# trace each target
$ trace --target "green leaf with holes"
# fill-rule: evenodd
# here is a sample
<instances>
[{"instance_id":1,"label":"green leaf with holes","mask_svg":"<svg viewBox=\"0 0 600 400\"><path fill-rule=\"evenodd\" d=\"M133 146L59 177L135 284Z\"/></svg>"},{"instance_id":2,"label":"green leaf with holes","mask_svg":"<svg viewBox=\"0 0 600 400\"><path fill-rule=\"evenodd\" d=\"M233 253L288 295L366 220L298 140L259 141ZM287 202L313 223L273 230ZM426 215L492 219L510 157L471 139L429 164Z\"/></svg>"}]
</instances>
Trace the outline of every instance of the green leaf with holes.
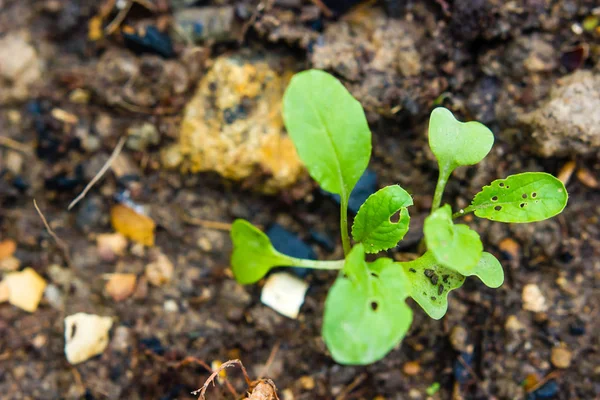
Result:
<instances>
[{"instance_id":1,"label":"green leaf with holes","mask_svg":"<svg viewBox=\"0 0 600 400\"><path fill-rule=\"evenodd\" d=\"M232 225L231 233L231 237L233 244L233 250L231 260L231 264L234 275L237 281L242 284L250 284L256 282L266 275L271 268L278 266L293 265L293 262L291 258L280 253L274 249L269 239L264 233L249 222L242 219L236 219Z\"/></svg>"},{"instance_id":2,"label":"green leaf with holes","mask_svg":"<svg viewBox=\"0 0 600 400\"><path fill-rule=\"evenodd\" d=\"M364 259L364 246L360 244L355 246L347 257L344 271L355 277L366 277L365 284L341 273L330 290L325 305L322 334L325 342L334 360L340 364L357 365L364 365L372 363L382 358L400 342L408 330L412 321L412 311L405 301L407 294L406 279L403 269L391 260L387 261L377 261L374 269L370 270Z\"/></svg>"},{"instance_id":3,"label":"green leaf with holes","mask_svg":"<svg viewBox=\"0 0 600 400\"><path fill-rule=\"evenodd\" d=\"M497 258L491 254L486 252L483 252L478 263L470 272L464 275L471 276L476 276L487 286L491 288L498 288L504 283L504 273L501 265Z\"/></svg>"},{"instance_id":4,"label":"green leaf with holes","mask_svg":"<svg viewBox=\"0 0 600 400\"><path fill-rule=\"evenodd\" d=\"M457 120L449 110L443 107L438 107L433 110L430 117L429 126L429 144L438 161L441 171L447 171L448 174L458 166L473 165L481 161L490 151L494 142L494 135L486 126L478 122L474 121L464 123Z\"/></svg>"},{"instance_id":5,"label":"green leaf with holes","mask_svg":"<svg viewBox=\"0 0 600 400\"><path fill-rule=\"evenodd\" d=\"M438 263L433 253L429 251L421 257L413 262L401 263L407 278L410 285L410 295L430 317L436 320L442 318L446 314L448 307L448 296L449 292L462 286L465 279L463 275L449 268L443 266Z\"/></svg>"},{"instance_id":6,"label":"green leaf with holes","mask_svg":"<svg viewBox=\"0 0 600 400\"><path fill-rule=\"evenodd\" d=\"M326 72L318 70L309 70L295 74L286 90L283 100L283 115L286 128L295 145L298 153L311 175L326 191L340 195L345 201L368 165L371 152L371 133L362 107L336 78Z\"/></svg>"},{"instance_id":7,"label":"green leaf with holes","mask_svg":"<svg viewBox=\"0 0 600 400\"><path fill-rule=\"evenodd\" d=\"M552 175L540 172L527 172L509 176L506 178L493 181L489 186L485 186L474 198L468 209L473 210L476 216L500 222L515 223L523 223L541 221L552 217L562 212L568 201L568 194L563 183Z\"/></svg>"},{"instance_id":8,"label":"green leaf with holes","mask_svg":"<svg viewBox=\"0 0 600 400\"><path fill-rule=\"evenodd\" d=\"M355 218L352 229L352 234L355 241L364 244L366 253L374 253L394 247L402 239L409 229L410 216L406 207L413 205L412 197L403 189L397 185L392 185L384 188L371 195L360 208ZM398 212L400 213L398 221L392 223L391 218Z\"/></svg>"},{"instance_id":9,"label":"green leaf with holes","mask_svg":"<svg viewBox=\"0 0 600 400\"><path fill-rule=\"evenodd\" d=\"M446 204L427 217L424 224L424 230L425 240L427 247L433 254L438 262L442 265L452 269L464 275L468 275L473 267L477 264L481 256L483 250L483 246L478 233L470 229L467 225L459 224L455 225L452 221L452 212L450 206Z\"/></svg>"}]
</instances>

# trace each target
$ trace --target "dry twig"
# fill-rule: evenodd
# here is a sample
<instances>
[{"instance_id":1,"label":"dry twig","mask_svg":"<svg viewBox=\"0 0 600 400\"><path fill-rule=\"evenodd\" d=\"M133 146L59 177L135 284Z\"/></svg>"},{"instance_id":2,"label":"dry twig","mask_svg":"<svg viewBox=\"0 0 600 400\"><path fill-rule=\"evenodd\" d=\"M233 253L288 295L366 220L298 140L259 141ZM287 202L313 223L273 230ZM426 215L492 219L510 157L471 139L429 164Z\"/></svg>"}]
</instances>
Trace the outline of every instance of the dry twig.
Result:
<instances>
[{"instance_id":1,"label":"dry twig","mask_svg":"<svg viewBox=\"0 0 600 400\"><path fill-rule=\"evenodd\" d=\"M61 250L65 259L69 266L71 266L70 252L67 243L60 238L52 229L48 223L44 215L41 211L37 204L36 200L34 198L33 203L35 208L43 222L45 227L47 231L54 240L58 246Z\"/></svg>"},{"instance_id":2,"label":"dry twig","mask_svg":"<svg viewBox=\"0 0 600 400\"><path fill-rule=\"evenodd\" d=\"M113 162L120 153L121 152L126 141L126 137L121 137L115 148L113 152L109 158L100 170L86 186L82 192L69 204L68 209L71 210L80 200L84 198L87 193L104 174L110 167Z\"/></svg>"}]
</instances>

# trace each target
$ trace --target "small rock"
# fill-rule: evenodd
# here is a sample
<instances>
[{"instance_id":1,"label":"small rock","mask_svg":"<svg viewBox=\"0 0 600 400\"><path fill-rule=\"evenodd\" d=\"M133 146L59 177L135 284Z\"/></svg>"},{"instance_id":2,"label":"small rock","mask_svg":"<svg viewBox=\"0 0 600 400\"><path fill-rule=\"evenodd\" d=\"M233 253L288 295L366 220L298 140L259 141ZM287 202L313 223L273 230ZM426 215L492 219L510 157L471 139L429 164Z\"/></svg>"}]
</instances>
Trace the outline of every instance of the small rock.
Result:
<instances>
[{"instance_id":1,"label":"small rock","mask_svg":"<svg viewBox=\"0 0 600 400\"><path fill-rule=\"evenodd\" d=\"M137 278L135 274L125 273L115 273L111 275L106 283L105 288L106 292L112 297L115 302L120 302L126 299L132 295L135 290Z\"/></svg>"},{"instance_id":2,"label":"small rock","mask_svg":"<svg viewBox=\"0 0 600 400\"><path fill-rule=\"evenodd\" d=\"M411 361L406 363L403 365L403 373L409 376L414 376L419 374L420 372L420 366L419 362L415 361Z\"/></svg>"},{"instance_id":3,"label":"small rock","mask_svg":"<svg viewBox=\"0 0 600 400\"><path fill-rule=\"evenodd\" d=\"M468 343L468 333L466 329L459 325L457 325L451 330L449 339L452 346L456 351L466 353L471 353L473 350L473 345Z\"/></svg>"},{"instance_id":4,"label":"small rock","mask_svg":"<svg viewBox=\"0 0 600 400\"><path fill-rule=\"evenodd\" d=\"M177 312L179 311L179 307L176 301L172 299L171 299L164 301L163 307L166 312L171 313Z\"/></svg>"},{"instance_id":5,"label":"small rock","mask_svg":"<svg viewBox=\"0 0 600 400\"><path fill-rule=\"evenodd\" d=\"M36 311L47 284L45 280L40 276L31 268L27 267L23 271L10 273L3 279L9 290L9 303L28 312L32 312Z\"/></svg>"},{"instance_id":6,"label":"small rock","mask_svg":"<svg viewBox=\"0 0 600 400\"><path fill-rule=\"evenodd\" d=\"M58 310L62 310L64 307L64 298L63 294L59 288L53 284L49 284L46 288L44 294L46 300L54 309Z\"/></svg>"},{"instance_id":7,"label":"small rock","mask_svg":"<svg viewBox=\"0 0 600 400\"><path fill-rule=\"evenodd\" d=\"M550 93L550 99L544 103L536 110L521 117L521 121L531 132L531 138L535 146L533 150L545 157L573 154L584 155L593 154L600 149L600 115L597 111L600 107L600 93L597 89L600 85L600 74L595 74L590 71L578 71L560 79Z\"/></svg>"},{"instance_id":8,"label":"small rock","mask_svg":"<svg viewBox=\"0 0 600 400\"><path fill-rule=\"evenodd\" d=\"M111 233L109 234L99 234L96 239L97 243L97 250L99 255L102 260L109 262L113 261L119 256L123 256L127 247L128 242L124 235L120 233Z\"/></svg>"},{"instance_id":9,"label":"small rock","mask_svg":"<svg viewBox=\"0 0 600 400\"><path fill-rule=\"evenodd\" d=\"M20 260L15 257L11 256L0 260L0 271L16 271L20 268L21 264Z\"/></svg>"},{"instance_id":10,"label":"small rock","mask_svg":"<svg viewBox=\"0 0 600 400\"><path fill-rule=\"evenodd\" d=\"M597 178L586 168L580 168L579 170L578 168L576 175L578 180L584 184L586 186L593 189L597 189L599 187L599 183Z\"/></svg>"},{"instance_id":11,"label":"small rock","mask_svg":"<svg viewBox=\"0 0 600 400\"><path fill-rule=\"evenodd\" d=\"M547 311L547 307L546 300L539 288L536 284L528 284L524 286L522 293L523 309L530 311L537 312L542 312Z\"/></svg>"},{"instance_id":12,"label":"small rock","mask_svg":"<svg viewBox=\"0 0 600 400\"><path fill-rule=\"evenodd\" d=\"M222 41L234 40L241 31L241 24L234 24L235 20L234 10L234 6L214 7L207 7L200 7L188 8L175 12L174 16L175 22L179 27L181 32L185 33L193 42L199 42L207 40Z\"/></svg>"},{"instance_id":13,"label":"small rock","mask_svg":"<svg viewBox=\"0 0 600 400\"><path fill-rule=\"evenodd\" d=\"M108 334L113 323L112 317L102 317L94 314L78 313L69 316L65 318L65 354L69 363L73 364L77 364L103 352L109 342Z\"/></svg>"},{"instance_id":14,"label":"small rock","mask_svg":"<svg viewBox=\"0 0 600 400\"><path fill-rule=\"evenodd\" d=\"M23 100L29 95L28 88L42 79L42 62L39 57L35 48L29 44L25 34L17 33L12 33L6 35L0 39L0 104L8 101L17 100Z\"/></svg>"},{"instance_id":15,"label":"small rock","mask_svg":"<svg viewBox=\"0 0 600 400\"><path fill-rule=\"evenodd\" d=\"M48 341L48 337L44 335L40 334L37 334L32 340L31 344L32 344L34 348L38 349L38 350L42 348L46 345Z\"/></svg>"},{"instance_id":16,"label":"small rock","mask_svg":"<svg viewBox=\"0 0 600 400\"><path fill-rule=\"evenodd\" d=\"M165 150L162 155L163 165L173 167L173 161L183 160L180 166L184 172L215 171L224 177L238 181L253 177L252 187L270 193L274 193L295 183L303 173L304 169L291 140L285 133L281 112L281 104L284 91L293 72L292 68L286 68L287 58L267 59L258 57L242 52L235 55L216 57L213 65L202 77L195 95L186 107L181 125L178 144ZM275 62L282 67L276 70L271 67L270 60Z\"/></svg>"},{"instance_id":17,"label":"small rock","mask_svg":"<svg viewBox=\"0 0 600 400\"><path fill-rule=\"evenodd\" d=\"M261 302L283 315L293 319L297 318L300 308L304 301L305 294L308 289L308 284L302 280L288 273L282 272L271 274L268 278L262 290L261 297Z\"/></svg>"},{"instance_id":18,"label":"small rock","mask_svg":"<svg viewBox=\"0 0 600 400\"><path fill-rule=\"evenodd\" d=\"M113 337L111 341L111 348L117 351L123 352L127 352L132 346L132 340L131 329L125 326L119 325L114 331Z\"/></svg>"},{"instance_id":19,"label":"small rock","mask_svg":"<svg viewBox=\"0 0 600 400\"><path fill-rule=\"evenodd\" d=\"M507 319L505 323L505 329L508 331L517 332L522 331L526 328L524 326L518 319L515 315L510 315Z\"/></svg>"},{"instance_id":20,"label":"small rock","mask_svg":"<svg viewBox=\"0 0 600 400\"><path fill-rule=\"evenodd\" d=\"M160 140L160 134L156 126L147 122L145 122L140 125L134 125L127 130L128 136L126 144L129 149L136 151L145 151L149 147L159 144Z\"/></svg>"},{"instance_id":21,"label":"small rock","mask_svg":"<svg viewBox=\"0 0 600 400\"><path fill-rule=\"evenodd\" d=\"M13 150L6 151L5 165L7 169L15 175L21 175L24 159L21 153Z\"/></svg>"},{"instance_id":22,"label":"small rock","mask_svg":"<svg viewBox=\"0 0 600 400\"><path fill-rule=\"evenodd\" d=\"M165 254L158 253L155 260L147 265L145 269L145 275L148 280L152 285L157 286L161 286L165 284L170 282L173 276L174 270L174 266Z\"/></svg>"},{"instance_id":23,"label":"small rock","mask_svg":"<svg viewBox=\"0 0 600 400\"><path fill-rule=\"evenodd\" d=\"M307 390L313 390L315 387L315 381L313 377L308 375L307 375L300 377L299 382L302 389Z\"/></svg>"},{"instance_id":24,"label":"small rock","mask_svg":"<svg viewBox=\"0 0 600 400\"><path fill-rule=\"evenodd\" d=\"M557 368L566 369L571 365L572 357L572 353L565 345L554 346L551 353L551 361L553 365Z\"/></svg>"},{"instance_id":25,"label":"small rock","mask_svg":"<svg viewBox=\"0 0 600 400\"><path fill-rule=\"evenodd\" d=\"M14 240L10 239L7 239L1 242L0 243L0 260L2 260L12 256L16 250L16 244Z\"/></svg>"},{"instance_id":26,"label":"small rock","mask_svg":"<svg viewBox=\"0 0 600 400\"><path fill-rule=\"evenodd\" d=\"M134 241L147 246L154 246L154 238L155 222L149 217L138 213L133 209L121 204L117 204L112 207L110 212L111 222L115 230Z\"/></svg>"}]
</instances>

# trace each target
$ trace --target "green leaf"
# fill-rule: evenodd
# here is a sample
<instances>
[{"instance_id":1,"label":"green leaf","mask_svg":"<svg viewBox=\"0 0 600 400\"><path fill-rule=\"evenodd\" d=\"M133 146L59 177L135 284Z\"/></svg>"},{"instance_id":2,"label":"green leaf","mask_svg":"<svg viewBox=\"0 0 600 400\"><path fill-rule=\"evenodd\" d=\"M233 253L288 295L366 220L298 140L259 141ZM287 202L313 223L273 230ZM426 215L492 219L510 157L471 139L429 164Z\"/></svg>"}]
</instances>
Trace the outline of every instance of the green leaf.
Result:
<instances>
[{"instance_id":1,"label":"green leaf","mask_svg":"<svg viewBox=\"0 0 600 400\"><path fill-rule=\"evenodd\" d=\"M232 270L237 281L242 284L250 284L256 282L266 275L271 268L278 266L293 265L292 260L274 249L269 239L263 232L247 221L242 219L236 219L232 225L231 233L231 237L233 244L233 250L231 260Z\"/></svg>"},{"instance_id":2,"label":"green leaf","mask_svg":"<svg viewBox=\"0 0 600 400\"><path fill-rule=\"evenodd\" d=\"M441 170L446 170L450 171L459 166L469 165L473 165L481 161L490 151L494 142L494 134L484 125L475 121L465 123L458 121L450 111L443 107L438 107L432 111L429 124L429 144L438 161Z\"/></svg>"},{"instance_id":3,"label":"green leaf","mask_svg":"<svg viewBox=\"0 0 600 400\"><path fill-rule=\"evenodd\" d=\"M363 365L372 363L382 358L400 342L408 330L412 321L412 311L405 301L407 295L406 280L403 269L391 261L377 261L374 269L370 273L364 258L364 247L359 244L353 248L347 259L348 266L343 270L352 272L363 271L354 275L366 277L366 284L361 284L341 274L330 290L325 305L323 324L323 337L334 360L340 364Z\"/></svg>"},{"instance_id":4,"label":"green leaf","mask_svg":"<svg viewBox=\"0 0 600 400\"><path fill-rule=\"evenodd\" d=\"M521 223L541 221L552 217L562 212L568 201L568 194L563 183L552 175L539 172L528 172L509 176L505 179L494 180L489 186L485 186L474 198L469 209L474 210L475 216L501 222L516 223Z\"/></svg>"},{"instance_id":5,"label":"green leaf","mask_svg":"<svg viewBox=\"0 0 600 400\"><path fill-rule=\"evenodd\" d=\"M452 221L452 214L450 206L446 204L427 217L424 224L424 234L427 247L433 254L439 263L456 271L464 275L468 275L471 270L478 262L481 257L483 246L478 233L472 230L466 225L461 224L455 225Z\"/></svg>"},{"instance_id":6,"label":"green leaf","mask_svg":"<svg viewBox=\"0 0 600 400\"><path fill-rule=\"evenodd\" d=\"M403 189L397 185L393 185L384 188L371 195L360 208L355 218L352 230L354 241L364 243L366 253L374 253L394 247L404 236L409 228L410 217L406 207L413 205L412 197ZM391 222L390 218L399 211L400 215L398 222Z\"/></svg>"},{"instance_id":7,"label":"green leaf","mask_svg":"<svg viewBox=\"0 0 600 400\"><path fill-rule=\"evenodd\" d=\"M501 265L497 258L491 254L484 251L478 263L466 276L477 276L487 286L491 288L498 288L504 283L504 273Z\"/></svg>"},{"instance_id":8,"label":"green leaf","mask_svg":"<svg viewBox=\"0 0 600 400\"><path fill-rule=\"evenodd\" d=\"M283 102L283 115L286 128L296 147L298 153L311 175L325 191L341 195L346 201L352 189L367 167L371 152L371 133L362 107L336 78L326 72L318 70L309 70L297 74L293 77L284 95Z\"/></svg>"},{"instance_id":9,"label":"green leaf","mask_svg":"<svg viewBox=\"0 0 600 400\"><path fill-rule=\"evenodd\" d=\"M430 317L437 320L441 318L446 314L448 307L448 296L449 292L462 286L465 279L463 275L451 269L438 264L431 252L430 251L414 262L400 263L404 269L407 278L410 285L410 295L422 308Z\"/></svg>"}]
</instances>

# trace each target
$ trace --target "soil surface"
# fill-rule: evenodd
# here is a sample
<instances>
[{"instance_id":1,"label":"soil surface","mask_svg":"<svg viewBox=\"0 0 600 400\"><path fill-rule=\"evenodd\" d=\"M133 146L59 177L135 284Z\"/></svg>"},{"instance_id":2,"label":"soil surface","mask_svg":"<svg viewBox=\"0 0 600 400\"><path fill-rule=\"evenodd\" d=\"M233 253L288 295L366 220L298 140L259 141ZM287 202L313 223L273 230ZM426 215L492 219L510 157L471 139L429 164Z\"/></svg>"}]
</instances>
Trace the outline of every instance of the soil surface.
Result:
<instances>
[{"instance_id":1,"label":"soil surface","mask_svg":"<svg viewBox=\"0 0 600 400\"><path fill-rule=\"evenodd\" d=\"M241 358L252 379L272 378L281 399L596 399L600 397L600 141L597 105L600 101L600 10L595 0L512 1L480 0L387 1L358 3L348 0L254 0L201 2L190 0L97 1L85 0L0 0L0 228L2 276L30 267L48 283L38 308L30 313L5 302L0 305L0 395L1 399L186 399L206 381L217 361ZM324 299L336 275L323 270L302 277L311 284L297 321L284 317L260 302L261 284L243 287L234 282L229 265L231 246L227 228L236 217L266 228L276 223L303 239L322 260L341 257L336 204L300 170L281 125L279 98L286 80L295 71L313 67L335 73L364 106L373 132L373 156L369 169L376 174L378 187L398 183L413 195L411 232L389 255L402 261L418 252L421 223L429 211L438 169L426 143L427 118L434 105L445 105L464 120L477 119L492 128L497 142L488 157L476 167L457 169L443 199L455 208L464 207L482 186L495 179L523 171L545 171L562 177L571 197L564 214L543 222L519 226L466 218L481 235L486 249L502 260L507 281L495 291L472 278L450 296L449 312L440 322L431 319L411 300L415 320L403 344L378 363L364 367L342 367L332 361L320 336ZM98 356L72 366L65 356L65 318L79 312L113 318L108 345ZM116 205L124 205L148 216L136 226L156 227L154 238L146 236L122 244L113 226ZM218 384L207 392L208 399L230 399L247 388L241 372L227 369L230 386ZM108 171L70 212L67 207L105 164L122 137L128 140ZM33 205L34 198L59 241L50 235ZM106 285L113 273L134 274L120 282ZM195 136L184 129L191 126L202 133Z\"/></svg>"}]
</instances>

